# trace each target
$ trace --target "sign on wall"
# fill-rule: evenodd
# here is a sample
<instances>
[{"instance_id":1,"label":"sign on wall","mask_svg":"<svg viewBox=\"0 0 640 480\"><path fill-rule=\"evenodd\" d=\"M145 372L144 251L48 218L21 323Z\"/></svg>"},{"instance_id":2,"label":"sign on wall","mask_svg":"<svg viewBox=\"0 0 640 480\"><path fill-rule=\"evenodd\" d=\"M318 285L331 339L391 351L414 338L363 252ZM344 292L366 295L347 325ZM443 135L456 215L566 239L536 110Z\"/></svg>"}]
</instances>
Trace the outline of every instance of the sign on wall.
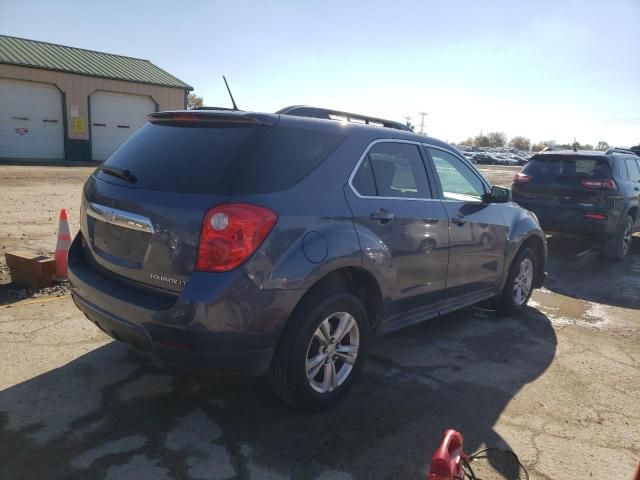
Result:
<instances>
[{"instance_id":1,"label":"sign on wall","mask_svg":"<svg viewBox=\"0 0 640 480\"><path fill-rule=\"evenodd\" d=\"M19 128L15 128L15 133L18 135L23 136L28 134L29 133L29 129L25 127L21 127Z\"/></svg>"},{"instance_id":2,"label":"sign on wall","mask_svg":"<svg viewBox=\"0 0 640 480\"><path fill-rule=\"evenodd\" d=\"M74 118L73 120L73 124L74 132L77 133L84 133L85 131L85 122L84 118Z\"/></svg>"}]
</instances>

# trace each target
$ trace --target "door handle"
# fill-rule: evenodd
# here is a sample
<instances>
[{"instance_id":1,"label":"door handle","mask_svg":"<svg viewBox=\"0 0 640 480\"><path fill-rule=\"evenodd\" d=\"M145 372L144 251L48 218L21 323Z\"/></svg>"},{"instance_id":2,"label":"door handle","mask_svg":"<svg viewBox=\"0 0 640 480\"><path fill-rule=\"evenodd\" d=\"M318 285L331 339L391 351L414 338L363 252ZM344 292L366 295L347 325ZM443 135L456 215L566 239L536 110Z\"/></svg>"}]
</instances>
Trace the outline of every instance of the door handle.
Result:
<instances>
[{"instance_id":1,"label":"door handle","mask_svg":"<svg viewBox=\"0 0 640 480\"><path fill-rule=\"evenodd\" d=\"M384 209L380 209L379 211L373 212L369 215L372 220L377 220L381 222L381 223L385 223L393 219L395 215L393 213L388 211Z\"/></svg>"},{"instance_id":2,"label":"door handle","mask_svg":"<svg viewBox=\"0 0 640 480\"><path fill-rule=\"evenodd\" d=\"M467 222L467 220L463 217L453 217L452 220L452 222L460 226L466 224Z\"/></svg>"}]
</instances>

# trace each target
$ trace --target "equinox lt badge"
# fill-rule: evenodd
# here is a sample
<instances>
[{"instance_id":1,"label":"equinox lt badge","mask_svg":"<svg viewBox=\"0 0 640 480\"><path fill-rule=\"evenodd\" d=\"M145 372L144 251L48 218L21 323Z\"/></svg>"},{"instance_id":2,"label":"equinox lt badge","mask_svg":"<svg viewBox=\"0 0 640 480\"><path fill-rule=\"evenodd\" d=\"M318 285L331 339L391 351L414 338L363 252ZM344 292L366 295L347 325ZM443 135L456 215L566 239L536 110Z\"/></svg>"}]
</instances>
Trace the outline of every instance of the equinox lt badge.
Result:
<instances>
[{"instance_id":1,"label":"equinox lt badge","mask_svg":"<svg viewBox=\"0 0 640 480\"><path fill-rule=\"evenodd\" d=\"M161 275L150 273L149 275L151 279L180 286L184 286L186 285L186 281L168 277Z\"/></svg>"}]
</instances>

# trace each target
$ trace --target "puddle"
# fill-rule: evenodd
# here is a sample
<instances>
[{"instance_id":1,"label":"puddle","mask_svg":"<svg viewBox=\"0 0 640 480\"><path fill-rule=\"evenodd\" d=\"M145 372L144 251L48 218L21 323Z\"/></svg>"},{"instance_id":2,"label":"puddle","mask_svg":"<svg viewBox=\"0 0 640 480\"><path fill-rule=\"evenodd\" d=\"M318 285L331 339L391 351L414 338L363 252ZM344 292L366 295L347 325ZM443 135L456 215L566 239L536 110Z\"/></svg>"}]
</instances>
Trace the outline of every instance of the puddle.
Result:
<instances>
[{"instance_id":1,"label":"puddle","mask_svg":"<svg viewBox=\"0 0 640 480\"><path fill-rule=\"evenodd\" d=\"M539 310L549 317L554 323L573 324L587 324L591 325L604 323L605 319L600 316L597 304L555 293L543 288L535 296L535 298L530 301L529 305Z\"/></svg>"}]
</instances>

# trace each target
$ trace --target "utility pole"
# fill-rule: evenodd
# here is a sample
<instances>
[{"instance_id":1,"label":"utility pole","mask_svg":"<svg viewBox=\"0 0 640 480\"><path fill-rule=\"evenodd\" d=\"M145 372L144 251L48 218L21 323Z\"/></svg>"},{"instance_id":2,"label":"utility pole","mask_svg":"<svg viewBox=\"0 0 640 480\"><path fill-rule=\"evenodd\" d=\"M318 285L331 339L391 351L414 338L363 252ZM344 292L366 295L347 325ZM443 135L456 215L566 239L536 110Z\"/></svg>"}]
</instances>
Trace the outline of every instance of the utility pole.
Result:
<instances>
[{"instance_id":1,"label":"utility pole","mask_svg":"<svg viewBox=\"0 0 640 480\"><path fill-rule=\"evenodd\" d=\"M420 134L424 134L424 130L425 116L429 114L425 112L419 112L419 114L421 117L421 123L420 130Z\"/></svg>"}]
</instances>

